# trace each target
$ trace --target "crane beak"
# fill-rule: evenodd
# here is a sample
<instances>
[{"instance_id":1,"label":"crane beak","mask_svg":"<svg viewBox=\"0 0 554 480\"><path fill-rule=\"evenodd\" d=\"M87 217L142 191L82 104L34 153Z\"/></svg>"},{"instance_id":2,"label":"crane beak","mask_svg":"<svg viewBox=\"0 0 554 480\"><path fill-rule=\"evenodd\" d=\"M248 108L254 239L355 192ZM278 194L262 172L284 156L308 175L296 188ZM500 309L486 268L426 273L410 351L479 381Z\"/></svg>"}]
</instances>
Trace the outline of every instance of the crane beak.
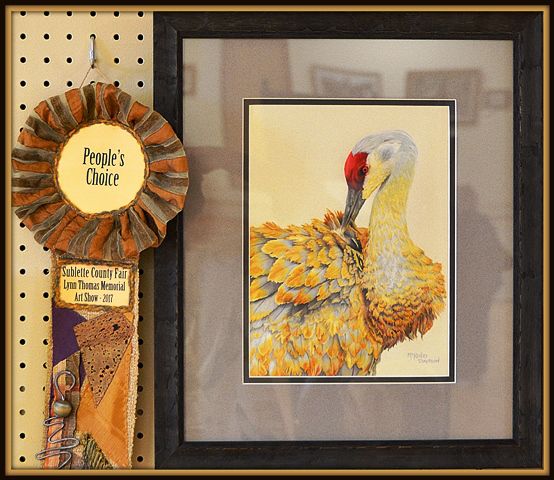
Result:
<instances>
[{"instance_id":1,"label":"crane beak","mask_svg":"<svg viewBox=\"0 0 554 480\"><path fill-rule=\"evenodd\" d=\"M362 190L356 190L349 187L348 192L344 214L341 224L342 229L346 229L349 225L349 224L355 220L359 212L365 201L362 195Z\"/></svg>"}]
</instances>

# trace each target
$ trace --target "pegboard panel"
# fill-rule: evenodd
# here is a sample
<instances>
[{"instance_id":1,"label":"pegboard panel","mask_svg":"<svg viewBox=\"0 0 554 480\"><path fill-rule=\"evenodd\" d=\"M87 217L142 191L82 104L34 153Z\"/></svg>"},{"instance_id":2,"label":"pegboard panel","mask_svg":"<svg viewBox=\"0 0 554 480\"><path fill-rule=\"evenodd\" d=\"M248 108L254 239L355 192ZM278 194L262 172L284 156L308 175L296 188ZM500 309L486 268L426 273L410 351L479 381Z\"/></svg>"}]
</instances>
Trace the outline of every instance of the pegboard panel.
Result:
<instances>
[{"instance_id":1,"label":"pegboard panel","mask_svg":"<svg viewBox=\"0 0 554 480\"><path fill-rule=\"evenodd\" d=\"M12 95L12 125L11 140L13 145L30 111L43 99L81 85L89 67L88 52L91 33L96 35L96 63L99 68L91 71L85 81L110 81L126 91L140 102L151 105L153 96L152 77L152 13L135 11L65 11L19 11L11 13ZM12 413L12 436L11 440L12 468L41 468L34 455L42 448L44 390L47 379L46 367L51 311L51 268L50 253L36 243L30 231L22 226L16 216L12 212ZM153 363L154 359L153 334L153 252L149 251L141 255L139 338L140 347L137 416L133 468L154 468Z\"/></svg>"}]
</instances>

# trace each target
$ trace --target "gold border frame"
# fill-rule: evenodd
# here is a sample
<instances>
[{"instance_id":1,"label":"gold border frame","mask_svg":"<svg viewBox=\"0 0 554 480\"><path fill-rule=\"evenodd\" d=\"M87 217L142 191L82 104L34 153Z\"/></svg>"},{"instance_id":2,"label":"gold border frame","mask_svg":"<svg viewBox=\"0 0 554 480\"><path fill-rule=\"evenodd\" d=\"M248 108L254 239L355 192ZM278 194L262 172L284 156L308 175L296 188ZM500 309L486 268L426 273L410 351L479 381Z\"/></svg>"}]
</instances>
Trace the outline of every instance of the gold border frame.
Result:
<instances>
[{"instance_id":1,"label":"gold border frame","mask_svg":"<svg viewBox=\"0 0 554 480\"><path fill-rule=\"evenodd\" d=\"M472 6L465 5L435 6L424 5L376 6L283 6L207 5L176 6L166 5L154 6L113 5L109 6L94 6L95 11L112 11L116 8L120 11L238 11L415 11L420 12L493 11L540 12L544 13L543 30L543 82L544 86L543 107L544 116L543 131L544 144L543 159L544 182L543 187L543 257L544 261L543 282L544 292L548 292L550 284L550 243L550 176L550 140L549 136L550 120L550 7L546 5L518 5L502 6L494 5ZM405 470L309 470L158 470L142 469L117 471L121 475L174 475L212 475L216 474L239 475L337 475L378 475L389 476L398 474L420 476L453 475L515 475L542 476L550 474L550 341L550 300L548 295L543 294L543 421L544 431L543 454L543 469L483 469ZM12 385L11 370L11 275L12 271L11 252L11 164L5 161L5 230L6 234L5 249L6 267L4 275L6 288L5 293L6 316L5 329L5 365L7 376L5 399L6 410L5 415L6 426L5 433L5 475L53 475L58 476L75 475L77 471L57 471L26 469L14 469L10 466L11 458L11 389ZM5 101L8 106L12 97L11 68L11 14L20 10L41 11L48 5L18 6L5 6L5 50L6 56L5 85ZM12 130L11 109L5 108L6 158L11 158L11 136ZM115 471L79 471L79 475L88 476L114 475ZM71 6L74 11L90 11L90 5ZM50 11L67 11L67 6L47 6Z\"/></svg>"}]
</instances>

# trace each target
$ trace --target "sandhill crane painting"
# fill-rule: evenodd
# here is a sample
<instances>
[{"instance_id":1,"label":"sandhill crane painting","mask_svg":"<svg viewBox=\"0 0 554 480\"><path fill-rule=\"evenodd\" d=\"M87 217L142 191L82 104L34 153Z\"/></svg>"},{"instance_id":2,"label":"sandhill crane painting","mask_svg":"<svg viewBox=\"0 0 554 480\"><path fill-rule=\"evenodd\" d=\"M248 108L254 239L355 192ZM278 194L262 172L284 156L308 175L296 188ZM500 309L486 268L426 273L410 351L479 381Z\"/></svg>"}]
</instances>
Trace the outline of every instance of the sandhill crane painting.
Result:
<instances>
[{"instance_id":1,"label":"sandhill crane painting","mask_svg":"<svg viewBox=\"0 0 554 480\"><path fill-rule=\"evenodd\" d=\"M376 376L383 352L402 342L412 340L427 333L445 307L447 296L444 268L425 254L411 239L406 213L410 187L418 162L418 147L408 132L401 130L387 130L368 134L352 146L345 146L346 159L344 170L347 195L344 212L328 210L323 216L299 225L280 226L271 221L250 226L249 261L249 326L248 367L250 376L315 377ZM357 225L355 220L369 198L373 199L368 229Z\"/></svg>"}]
</instances>

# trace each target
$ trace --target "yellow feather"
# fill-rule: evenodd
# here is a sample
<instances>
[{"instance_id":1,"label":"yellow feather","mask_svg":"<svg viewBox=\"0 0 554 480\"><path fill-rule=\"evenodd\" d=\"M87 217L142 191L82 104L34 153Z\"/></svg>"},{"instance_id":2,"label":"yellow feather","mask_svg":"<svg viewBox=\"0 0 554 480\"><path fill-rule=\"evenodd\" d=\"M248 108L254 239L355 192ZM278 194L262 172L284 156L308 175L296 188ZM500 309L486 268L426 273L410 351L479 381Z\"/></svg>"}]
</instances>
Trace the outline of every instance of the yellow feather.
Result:
<instances>
[{"instance_id":1,"label":"yellow feather","mask_svg":"<svg viewBox=\"0 0 554 480\"><path fill-rule=\"evenodd\" d=\"M273 264L269 272L268 279L273 282L282 283L286 278L289 272L289 264L284 258L280 258Z\"/></svg>"},{"instance_id":2,"label":"yellow feather","mask_svg":"<svg viewBox=\"0 0 554 480\"><path fill-rule=\"evenodd\" d=\"M292 270L289 274L285 280L285 285L292 287L298 287L303 286L305 281L306 275L306 270L304 265L299 265L292 269Z\"/></svg>"},{"instance_id":3,"label":"yellow feather","mask_svg":"<svg viewBox=\"0 0 554 480\"><path fill-rule=\"evenodd\" d=\"M281 257L288 251L290 247L287 242L281 239L277 239L275 240L271 240L262 246L262 251L268 255L273 256L271 257L277 258Z\"/></svg>"}]
</instances>

